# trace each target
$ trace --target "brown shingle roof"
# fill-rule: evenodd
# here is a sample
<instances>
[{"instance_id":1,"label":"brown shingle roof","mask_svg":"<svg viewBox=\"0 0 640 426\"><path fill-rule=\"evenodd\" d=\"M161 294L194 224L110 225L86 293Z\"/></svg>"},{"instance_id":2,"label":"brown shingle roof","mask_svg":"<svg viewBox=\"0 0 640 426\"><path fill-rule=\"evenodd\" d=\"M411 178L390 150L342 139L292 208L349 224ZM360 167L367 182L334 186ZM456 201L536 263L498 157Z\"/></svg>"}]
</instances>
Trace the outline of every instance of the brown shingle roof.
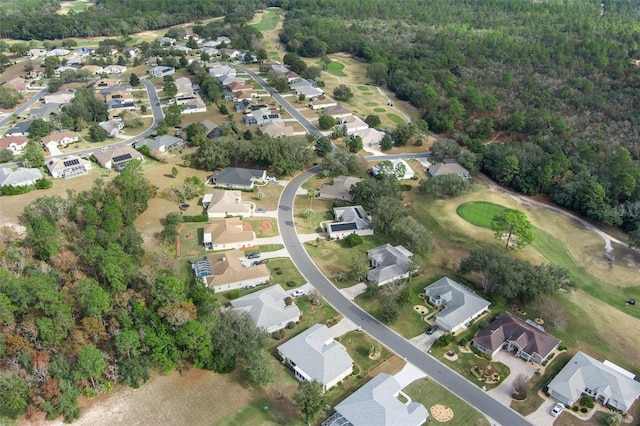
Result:
<instances>
[{"instance_id":1,"label":"brown shingle roof","mask_svg":"<svg viewBox=\"0 0 640 426\"><path fill-rule=\"evenodd\" d=\"M211 254L207 256L208 263L211 269L211 275L206 276L206 282L208 287L213 287L236 282L264 277L269 277L269 272L265 264L248 267L243 267L239 259L245 254L240 250L232 250L223 252Z\"/></svg>"},{"instance_id":2,"label":"brown shingle roof","mask_svg":"<svg viewBox=\"0 0 640 426\"><path fill-rule=\"evenodd\" d=\"M537 353L545 358L558 346L560 340L506 312L498 315L494 321L486 328L480 331L473 339L477 344L493 352L498 349L501 345L507 341L517 343L524 352L530 355Z\"/></svg>"},{"instance_id":3,"label":"brown shingle roof","mask_svg":"<svg viewBox=\"0 0 640 426\"><path fill-rule=\"evenodd\" d=\"M243 228L243 223L239 218L235 217L213 221L204 227L204 234L211 234L213 243L216 244L227 244L243 242L252 242L255 237L254 231L245 231Z\"/></svg>"}]
</instances>

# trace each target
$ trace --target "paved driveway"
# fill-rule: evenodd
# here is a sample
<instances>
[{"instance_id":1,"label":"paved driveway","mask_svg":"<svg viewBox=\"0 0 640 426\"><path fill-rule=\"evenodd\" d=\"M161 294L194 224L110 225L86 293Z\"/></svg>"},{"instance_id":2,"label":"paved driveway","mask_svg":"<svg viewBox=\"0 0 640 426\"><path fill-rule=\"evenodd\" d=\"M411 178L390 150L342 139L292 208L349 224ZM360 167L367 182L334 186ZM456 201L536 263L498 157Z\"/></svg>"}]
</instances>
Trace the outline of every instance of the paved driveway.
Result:
<instances>
[{"instance_id":1,"label":"paved driveway","mask_svg":"<svg viewBox=\"0 0 640 426\"><path fill-rule=\"evenodd\" d=\"M533 413L527 416L526 419L536 426L551 426L554 422L556 418L552 417L550 413L551 409L555 405L556 401L552 398L546 398L542 405Z\"/></svg>"},{"instance_id":2,"label":"paved driveway","mask_svg":"<svg viewBox=\"0 0 640 426\"><path fill-rule=\"evenodd\" d=\"M405 388L416 380L426 377L427 375L426 373L414 365L410 363L406 363L402 370L394 375L394 377L399 384L400 384L401 388Z\"/></svg>"},{"instance_id":3,"label":"paved driveway","mask_svg":"<svg viewBox=\"0 0 640 426\"><path fill-rule=\"evenodd\" d=\"M350 300L352 301L359 295L365 292L368 286L364 283L360 283L347 288L345 288L340 290L341 293Z\"/></svg>"},{"instance_id":4,"label":"paved driveway","mask_svg":"<svg viewBox=\"0 0 640 426\"><path fill-rule=\"evenodd\" d=\"M335 325L329 329L332 333L333 337L335 338L339 337L348 332L355 330L360 328L348 318L345 317Z\"/></svg>"},{"instance_id":5,"label":"paved driveway","mask_svg":"<svg viewBox=\"0 0 640 426\"><path fill-rule=\"evenodd\" d=\"M444 330L439 330L428 336L425 332L424 332L417 336L413 338L409 339L409 342L424 352L428 352L438 338L444 334ZM425 330L430 324L425 323Z\"/></svg>"},{"instance_id":6,"label":"paved driveway","mask_svg":"<svg viewBox=\"0 0 640 426\"><path fill-rule=\"evenodd\" d=\"M523 360L522 360L511 355L504 351L500 351L494 358L494 361L498 361L508 366L511 372L509 376L497 387L489 391L488 393L506 406L510 406L512 400L511 396L513 392L513 383L515 379L519 374L523 374L528 378L534 377L535 372L535 368Z\"/></svg>"}]
</instances>

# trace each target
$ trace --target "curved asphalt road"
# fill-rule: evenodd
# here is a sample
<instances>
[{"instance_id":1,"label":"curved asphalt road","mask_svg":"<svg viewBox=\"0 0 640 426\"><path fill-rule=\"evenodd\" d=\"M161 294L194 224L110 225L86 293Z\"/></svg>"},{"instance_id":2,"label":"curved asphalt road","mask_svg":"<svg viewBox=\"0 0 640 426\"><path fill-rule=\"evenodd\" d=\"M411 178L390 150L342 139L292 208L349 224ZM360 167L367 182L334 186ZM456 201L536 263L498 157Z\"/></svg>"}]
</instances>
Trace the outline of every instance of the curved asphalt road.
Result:
<instances>
[{"instance_id":1,"label":"curved asphalt road","mask_svg":"<svg viewBox=\"0 0 640 426\"><path fill-rule=\"evenodd\" d=\"M20 116L26 109L30 107L48 92L48 87L45 87L32 96L27 102L12 113L8 115L4 119L0 120L0 128L8 124L14 116Z\"/></svg>"},{"instance_id":2,"label":"curved asphalt road","mask_svg":"<svg viewBox=\"0 0 640 426\"><path fill-rule=\"evenodd\" d=\"M278 207L278 224L284 242L293 262L304 277L318 289L326 300L339 312L359 326L368 334L422 370L437 382L483 413L494 422L506 426L531 425L528 421L514 411L495 400L484 391L429 355L424 353L394 331L387 327L347 298L322 274L302 246L295 230L293 218L293 207L296 191L302 183L319 171L317 166L295 177L283 190Z\"/></svg>"}]
</instances>

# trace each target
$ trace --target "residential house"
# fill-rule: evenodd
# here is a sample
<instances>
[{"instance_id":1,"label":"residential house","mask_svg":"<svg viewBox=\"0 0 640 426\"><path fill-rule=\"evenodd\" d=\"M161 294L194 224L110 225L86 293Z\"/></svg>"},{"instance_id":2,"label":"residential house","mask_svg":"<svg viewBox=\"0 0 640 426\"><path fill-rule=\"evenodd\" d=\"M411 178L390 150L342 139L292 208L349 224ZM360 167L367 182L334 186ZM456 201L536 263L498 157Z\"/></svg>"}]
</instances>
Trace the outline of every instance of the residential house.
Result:
<instances>
[{"instance_id":1,"label":"residential house","mask_svg":"<svg viewBox=\"0 0 640 426\"><path fill-rule=\"evenodd\" d=\"M99 66L95 65L85 65L81 67L80 70L85 70L92 74L93 75L99 75L103 73L103 68Z\"/></svg>"},{"instance_id":2,"label":"residential house","mask_svg":"<svg viewBox=\"0 0 640 426\"><path fill-rule=\"evenodd\" d=\"M352 202L353 200L353 196L350 192L352 186L361 181L363 179L347 176L336 176L331 184L325 184L319 189L319 198L342 200Z\"/></svg>"},{"instance_id":3,"label":"residential house","mask_svg":"<svg viewBox=\"0 0 640 426\"><path fill-rule=\"evenodd\" d=\"M295 91L297 96L304 95L305 98L312 98L316 96L319 96L324 94L323 90L317 87L306 86L302 86L295 89Z\"/></svg>"},{"instance_id":4,"label":"residential house","mask_svg":"<svg viewBox=\"0 0 640 426\"><path fill-rule=\"evenodd\" d=\"M277 284L231 301L230 303L233 309L239 312L246 312L253 320L257 327L268 333L272 333L284 328L291 322L297 322L300 318L301 312L291 298L278 283ZM261 267L266 269L265 264L252 267L244 268L250 270Z\"/></svg>"},{"instance_id":5,"label":"residential house","mask_svg":"<svg viewBox=\"0 0 640 426\"><path fill-rule=\"evenodd\" d=\"M332 331L325 324L316 324L278 347L277 350L284 363L288 364L293 369L295 378L300 381L316 381L322 385L323 391L327 391L338 384L353 372L353 361L343 345L335 341Z\"/></svg>"},{"instance_id":6,"label":"residential house","mask_svg":"<svg viewBox=\"0 0 640 426\"><path fill-rule=\"evenodd\" d=\"M471 176L469 172L461 165L454 161L455 162L445 162L431 165L428 169L429 174L433 177L447 175L451 175L451 174L460 176L468 180L471 180Z\"/></svg>"},{"instance_id":7,"label":"residential house","mask_svg":"<svg viewBox=\"0 0 640 426\"><path fill-rule=\"evenodd\" d=\"M255 104L249 100L245 99L239 102L235 102L233 108L234 108L234 112L246 113L250 112L252 108Z\"/></svg>"},{"instance_id":8,"label":"residential house","mask_svg":"<svg viewBox=\"0 0 640 426\"><path fill-rule=\"evenodd\" d=\"M208 71L209 75L218 78L216 77L226 76L235 77L236 75L236 68L225 65L216 65L208 69Z\"/></svg>"},{"instance_id":9,"label":"residential house","mask_svg":"<svg viewBox=\"0 0 640 426\"><path fill-rule=\"evenodd\" d=\"M135 58L140 53L140 49L136 47L126 47L125 49L124 47L123 53L130 58Z\"/></svg>"},{"instance_id":10,"label":"residential house","mask_svg":"<svg viewBox=\"0 0 640 426\"><path fill-rule=\"evenodd\" d=\"M200 122L200 123L205 126L207 133L208 133L219 127L217 124L208 119L206 119Z\"/></svg>"},{"instance_id":11,"label":"residential house","mask_svg":"<svg viewBox=\"0 0 640 426\"><path fill-rule=\"evenodd\" d=\"M381 286L392 282L401 280L409 277L411 273L413 253L401 245L394 246L386 244L367 251L367 255L370 261L372 267L367 276L367 280Z\"/></svg>"},{"instance_id":12,"label":"residential house","mask_svg":"<svg viewBox=\"0 0 640 426\"><path fill-rule=\"evenodd\" d=\"M88 174L88 172L91 168L91 162L88 160L75 155L71 155L64 158L52 158L46 161L46 165L49 172L53 178L66 178L64 179L72 178Z\"/></svg>"},{"instance_id":13,"label":"residential house","mask_svg":"<svg viewBox=\"0 0 640 426\"><path fill-rule=\"evenodd\" d=\"M363 147L375 147L379 146L381 142L385 135L385 133L381 131L377 130L373 128L369 128L353 132L352 137L356 137L358 136L362 139Z\"/></svg>"},{"instance_id":14,"label":"residential house","mask_svg":"<svg viewBox=\"0 0 640 426\"><path fill-rule=\"evenodd\" d=\"M242 220L236 217L215 220L203 227L203 244L206 250L244 249L256 245L256 235L254 231L244 229Z\"/></svg>"},{"instance_id":15,"label":"residential house","mask_svg":"<svg viewBox=\"0 0 640 426\"><path fill-rule=\"evenodd\" d=\"M302 78L298 74L293 71L288 71L284 73L284 77L287 79L287 83L290 83L296 80Z\"/></svg>"},{"instance_id":16,"label":"residential house","mask_svg":"<svg viewBox=\"0 0 640 426\"><path fill-rule=\"evenodd\" d=\"M70 54L70 51L66 49L58 48L50 50L46 54L46 56L59 56L57 57L64 56Z\"/></svg>"},{"instance_id":17,"label":"residential house","mask_svg":"<svg viewBox=\"0 0 640 426\"><path fill-rule=\"evenodd\" d=\"M28 120L24 121L15 123L13 127L6 131L4 136L29 136L29 129L33 121L34 120Z\"/></svg>"},{"instance_id":18,"label":"residential house","mask_svg":"<svg viewBox=\"0 0 640 426\"><path fill-rule=\"evenodd\" d=\"M336 106L339 104L335 100L325 95L314 96L307 106L313 110L317 110L324 109L330 107Z\"/></svg>"},{"instance_id":19,"label":"residential house","mask_svg":"<svg viewBox=\"0 0 640 426\"><path fill-rule=\"evenodd\" d=\"M185 45L175 45L177 46L173 46L172 50L182 52L188 53L191 52L192 49Z\"/></svg>"},{"instance_id":20,"label":"residential house","mask_svg":"<svg viewBox=\"0 0 640 426\"><path fill-rule=\"evenodd\" d=\"M17 136L7 136L0 138L0 150L8 149L12 151L14 155L19 155L26 146L28 142L28 137L21 135Z\"/></svg>"},{"instance_id":21,"label":"residential house","mask_svg":"<svg viewBox=\"0 0 640 426\"><path fill-rule=\"evenodd\" d=\"M76 67L70 66L59 66L61 67L57 67L54 71L55 75L59 75L64 72L67 71L71 71L76 72L78 69Z\"/></svg>"},{"instance_id":22,"label":"residential house","mask_svg":"<svg viewBox=\"0 0 640 426\"><path fill-rule=\"evenodd\" d=\"M73 52L74 55L83 56L88 56L93 54L95 50L96 49L85 47L80 47Z\"/></svg>"},{"instance_id":23,"label":"residential house","mask_svg":"<svg viewBox=\"0 0 640 426\"><path fill-rule=\"evenodd\" d=\"M252 190L256 182L264 182L266 179L266 170L240 168L232 167L228 167L223 170L214 172L212 176L209 178L208 182L215 187L245 189Z\"/></svg>"},{"instance_id":24,"label":"residential house","mask_svg":"<svg viewBox=\"0 0 640 426\"><path fill-rule=\"evenodd\" d=\"M636 381L634 374L608 361L601 362L580 351L579 350L566 365L553 379L548 386L549 395L567 406L573 405L584 394L589 395L602 404L611 407L624 413L628 412L640 395L640 382Z\"/></svg>"},{"instance_id":25,"label":"residential house","mask_svg":"<svg viewBox=\"0 0 640 426\"><path fill-rule=\"evenodd\" d=\"M326 224L326 230L330 239L339 239L344 238L353 233L363 236L369 235L373 235L374 232L369 218L362 206L358 205L354 206L337 207L333 209L333 214L335 221L330 223Z\"/></svg>"},{"instance_id":26,"label":"residential house","mask_svg":"<svg viewBox=\"0 0 640 426\"><path fill-rule=\"evenodd\" d=\"M253 89L253 85L239 82L232 82L227 85L227 89L233 93L240 91L249 90Z\"/></svg>"},{"instance_id":27,"label":"residential house","mask_svg":"<svg viewBox=\"0 0 640 426\"><path fill-rule=\"evenodd\" d=\"M130 101L118 99L114 99L107 102L108 114L110 120L117 117L124 111L131 111L136 109L135 101Z\"/></svg>"},{"instance_id":28,"label":"residential house","mask_svg":"<svg viewBox=\"0 0 640 426\"><path fill-rule=\"evenodd\" d=\"M305 87L316 87L317 83L315 81L308 79L299 78L289 81L289 88L294 91L300 88Z\"/></svg>"},{"instance_id":29,"label":"residential house","mask_svg":"<svg viewBox=\"0 0 640 426\"><path fill-rule=\"evenodd\" d=\"M66 89L52 94L48 94L44 96L44 103L46 104L50 103L61 104L67 104L71 102L75 96L75 89Z\"/></svg>"},{"instance_id":30,"label":"residential house","mask_svg":"<svg viewBox=\"0 0 640 426\"><path fill-rule=\"evenodd\" d=\"M35 108L31 108L29 111L29 116L31 119L35 119L39 118L48 121L53 117L50 116L54 115L54 116L61 112L63 104L47 103Z\"/></svg>"},{"instance_id":31,"label":"residential house","mask_svg":"<svg viewBox=\"0 0 640 426\"><path fill-rule=\"evenodd\" d=\"M46 136L41 139L40 143L50 149L52 147L67 147L71 143L79 141L79 136L76 132L70 131L60 131Z\"/></svg>"},{"instance_id":32,"label":"residential house","mask_svg":"<svg viewBox=\"0 0 640 426\"><path fill-rule=\"evenodd\" d=\"M29 49L27 53L27 56L34 58L42 56L45 56L47 52L45 49L40 49L37 48L33 49Z\"/></svg>"},{"instance_id":33,"label":"residential house","mask_svg":"<svg viewBox=\"0 0 640 426\"><path fill-rule=\"evenodd\" d=\"M236 101L249 100L258 97L258 93L251 89L249 90L238 91L234 92L232 100Z\"/></svg>"},{"instance_id":34,"label":"residential house","mask_svg":"<svg viewBox=\"0 0 640 426\"><path fill-rule=\"evenodd\" d=\"M218 54L218 49L213 47L203 47L199 48L199 50L201 53L205 53L209 55L210 55L210 57L219 55Z\"/></svg>"},{"instance_id":35,"label":"residential house","mask_svg":"<svg viewBox=\"0 0 640 426\"><path fill-rule=\"evenodd\" d=\"M144 140L134 143L133 146L136 150L143 146L147 146L150 150L154 150L162 153L173 150L177 150L182 149L185 145L185 141L181 138L173 136L167 135L162 135L152 138L144 139Z\"/></svg>"},{"instance_id":36,"label":"residential house","mask_svg":"<svg viewBox=\"0 0 640 426\"><path fill-rule=\"evenodd\" d=\"M227 251L209 254L203 260L192 263L192 268L197 278L205 285L216 292L220 292L244 288L250 288L267 283L270 279L268 268L263 264L247 267L241 263L240 258L244 257L244 253L240 250Z\"/></svg>"},{"instance_id":37,"label":"residential house","mask_svg":"<svg viewBox=\"0 0 640 426\"><path fill-rule=\"evenodd\" d=\"M17 77L7 81L4 85L4 87L7 87L17 91L17 92L22 93L26 93L29 87L24 79L19 77Z\"/></svg>"},{"instance_id":38,"label":"residential house","mask_svg":"<svg viewBox=\"0 0 640 426\"><path fill-rule=\"evenodd\" d=\"M394 377L388 374L381 373L368 382L341 402L335 408L335 413L329 418L322 422L322 426L421 426L425 424L429 415L428 411L422 404L412 401L410 397L402 392L402 387ZM398 397L402 395L402 400Z\"/></svg>"},{"instance_id":39,"label":"residential house","mask_svg":"<svg viewBox=\"0 0 640 426\"><path fill-rule=\"evenodd\" d=\"M134 96L131 92L131 86L125 85L119 85L108 88L100 90L100 95L104 97L105 102L115 101L119 101L127 103L135 102Z\"/></svg>"},{"instance_id":40,"label":"residential house","mask_svg":"<svg viewBox=\"0 0 640 426\"><path fill-rule=\"evenodd\" d=\"M503 312L494 319L489 326L478 332L472 341L472 345L476 347L479 351L493 357L503 348L507 351L524 360L541 364L555 351L560 344L560 340L546 332L543 327L530 320L524 321L507 312Z\"/></svg>"},{"instance_id":41,"label":"residential house","mask_svg":"<svg viewBox=\"0 0 640 426\"><path fill-rule=\"evenodd\" d=\"M110 169L112 168L118 171L124 170L127 162L134 160L144 161L144 156L130 146L120 146L108 149L103 149L96 151L92 154L96 160L103 168Z\"/></svg>"},{"instance_id":42,"label":"residential house","mask_svg":"<svg viewBox=\"0 0 640 426\"><path fill-rule=\"evenodd\" d=\"M174 74L175 73L175 69L174 67L164 66L156 66L148 70L148 72L151 77L160 78L165 76Z\"/></svg>"},{"instance_id":43,"label":"residential house","mask_svg":"<svg viewBox=\"0 0 640 426\"><path fill-rule=\"evenodd\" d=\"M77 67L81 67L86 61L86 58L78 55L73 54L72 56L66 59L65 64L67 66Z\"/></svg>"},{"instance_id":44,"label":"residential house","mask_svg":"<svg viewBox=\"0 0 640 426\"><path fill-rule=\"evenodd\" d=\"M425 288L426 297L430 304L441 310L435 314L436 324L445 330L453 333L460 329L465 327L475 319L488 310L490 303L476 294L475 292L467 287L462 285L447 277L444 277Z\"/></svg>"},{"instance_id":45,"label":"residential house","mask_svg":"<svg viewBox=\"0 0 640 426\"><path fill-rule=\"evenodd\" d=\"M229 216L240 216L245 217L252 216L255 209L254 203L242 200L242 192L234 190L219 190L221 191L216 191L211 194L205 194L202 202L208 216L211 217L223 218Z\"/></svg>"},{"instance_id":46,"label":"residential house","mask_svg":"<svg viewBox=\"0 0 640 426\"><path fill-rule=\"evenodd\" d=\"M107 132L107 136L112 138L118 136L120 132L124 127L124 122L120 119L113 119L103 122L99 123L99 126Z\"/></svg>"},{"instance_id":47,"label":"residential house","mask_svg":"<svg viewBox=\"0 0 640 426\"><path fill-rule=\"evenodd\" d=\"M176 43L176 39L175 38L167 37L162 37L157 40L160 45L163 46L173 45Z\"/></svg>"},{"instance_id":48,"label":"residential house","mask_svg":"<svg viewBox=\"0 0 640 426\"><path fill-rule=\"evenodd\" d=\"M22 167L15 169L3 167L0 170L0 187L5 186L11 186L15 187L20 186L27 186L34 185L36 182L44 177L38 168L22 168Z\"/></svg>"},{"instance_id":49,"label":"residential house","mask_svg":"<svg viewBox=\"0 0 640 426\"><path fill-rule=\"evenodd\" d=\"M272 70L276 72L284 74L291 71L290 70L290 69L284 65L283 65L279 63L271 65Z\"/></svg>"},{"instance_id":50,"label":"residential house","mask_svg":"<svg viewBox=\"0 0 640 426\"><path fill-rule=\"evenodd\" d=\"M219 50L218 54L222 57L226 56L228 59L232 60L237 59L237 57L242 53L239 50L230 48L223 48Z\"/></svg>"},{"instance_id":51,"label":"residential house","mask_svg":"<svg viewBox=\"0 0 640 426\"><path fill-rule=\"evenodd\" d=\"M126 66L116 65L108 65L103 68L103 72L109 74L121 74L127 71L127 67Z\"/></svg>"},{"instance_id":52,"label":"residential house","mask_svg":"<svg viewBox=\"0 0 640 426\"><path fill-rule=\"evenodd\" d=\"M276 110L272 110L268 108L264 107L252 111L247 114L243 117L243 123L248 126L259 126L269 122L281 120L280 113Z\"/></svg>"},{"instance_id":53,"label":"residential house","mask_svg":"<svg viewBox=\"0 0 640 426\"><path fill-rule=\"evenodd\" d=\"M294 132L293 127L286 126L283 121L277 121L269 123L263 125L258 128L258 132L262 135L266 135L274 137L292 136Z\"/></svg>"},{"instance_id":54,"label":"residential house","mask_svg":"<svg viewBox=\"0 0 640 426\"><path fill-rule=\"evenodd\" d=\"M355 132L363 130L369 128L368 124L360 118L356 116L351 115L345 118L340 119L339 123L344 129L346 134L349 135L353 134Z\"/></svg>"},{"instance_id":55,"label":"residential house","mask_svg":"<svg viewBox=\"0 0 640 426\"><path fill-rule=\"evenodd\" d=\"M352 115L352 111L345 107L341 105L336 106L328 107L324 109L323 114L328 115L337 120L344 119Z\"/></svg>"},{"instance_id":56,"label":"residential house","mask_svg":"<svg viewBox=\"0 0 640 426\"><path fill-rule=\"evenodd\" d=\"M394 173L398 179L408 180L414 177L415 173L408 163L404 160L400 159L394 159L390 160L385 160L371 168L371 172L374 176L380 173L386 174L389 173Z\"/></svg>"},{"instance_id":57,"label":"residential house","mask_svg":"<svg viewBox=\"0 0 640 426\"><path fill-rule=\"evenodd\" d=\"M234 82L238 82L244 84L246 80L244 78L227 75L223 75L215 78L223 87L228 87L228 85Z\"/></svg>"}]
</instances>

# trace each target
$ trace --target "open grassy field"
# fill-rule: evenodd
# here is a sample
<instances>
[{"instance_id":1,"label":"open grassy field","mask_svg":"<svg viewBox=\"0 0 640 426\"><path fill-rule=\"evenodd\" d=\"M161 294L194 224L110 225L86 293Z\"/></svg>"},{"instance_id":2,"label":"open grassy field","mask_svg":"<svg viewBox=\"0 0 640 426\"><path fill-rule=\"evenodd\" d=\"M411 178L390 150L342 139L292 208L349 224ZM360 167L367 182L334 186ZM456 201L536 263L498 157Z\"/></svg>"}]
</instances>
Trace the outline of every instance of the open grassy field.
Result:
<instances>
[{"instance_id":1,"label":"open grassy field","mask_svg":"<svg viewBox=\"0 0 640 426\"><path fill-rule=\"evenodd\" d=\"M349 76L344 72L345 65L337 61L332 61L327 68L326 71L327 72L332 75L338 77L345 77ZM322 61L316 61L316 65L320 66L322 68L324 64ZM365 87L363 86L358 86L361 87Z\"/></svg>"},{"instance_id":2,"label":"open grassy field","mask_svg":"<svg viewBox=\"0 0 640 426\"><path fill-rule=\"evenodd\" d=\"M276 258L274 259L268 259L267 263L272 279L272 283L280 284L286 290L299 286L307 282L306 281L299 272L290 259L286 258ZM294 283L293 287L288 285L289 282Z\"/></svg>"},{"instance_id":3,"label":"open grassy field","mask_svg":"<svg viewBox=\"0 0 640 426\"><path fill-rule=\"evenodd\" d=\"M493 217L502 213L505 209L504 207L493 203L483 202L482 201L478 202L474 201L475 202L470 202L460 205L457 210L458 215L474 225L485 228L491 229L491 225Z\"/></svg>"},{"instance_id":4,"label":"open grassy field","mask_svg":"<svg viewBox=\"0 0 640 426\"><path fill-rule=\"evenodd\" d=\"M279 13L278 13L280 9L276 8L270 8L265 10L261 13L256 13L255 17L251 24L254 28L261 32L271 31L275 30L279 22L280 18Z\"/></svg>"},{"instance_id":5,"label":"open grassy field","mask_svg":"<svg viewBox=\"0 0 640 426\"><path fill-rule=\"evenodd\" d=\"M489 426L489 422L483 415L446 389L428 378L415 381L406 388L403 391L412 398L413 401L421 403L429 410L433 406L437 404L443 405L452 409L454 413L454 417L450 421L443 423L450 425ZM440 424L435 419L431 418L431 423Z\"/></svg>"},{"instance_id":6,"label":"open grassy field","mask_svg":"<svg viewBox=\"0 0 640 426\"><path fill-rule=\"evenodd\" d=\"M55 13L63 15L67 14L72 11L75 13L81 12L88 8L92 4L87 0L74 0L70 1L60 1L60 9Z\"/></svg>"}]
</instances>

